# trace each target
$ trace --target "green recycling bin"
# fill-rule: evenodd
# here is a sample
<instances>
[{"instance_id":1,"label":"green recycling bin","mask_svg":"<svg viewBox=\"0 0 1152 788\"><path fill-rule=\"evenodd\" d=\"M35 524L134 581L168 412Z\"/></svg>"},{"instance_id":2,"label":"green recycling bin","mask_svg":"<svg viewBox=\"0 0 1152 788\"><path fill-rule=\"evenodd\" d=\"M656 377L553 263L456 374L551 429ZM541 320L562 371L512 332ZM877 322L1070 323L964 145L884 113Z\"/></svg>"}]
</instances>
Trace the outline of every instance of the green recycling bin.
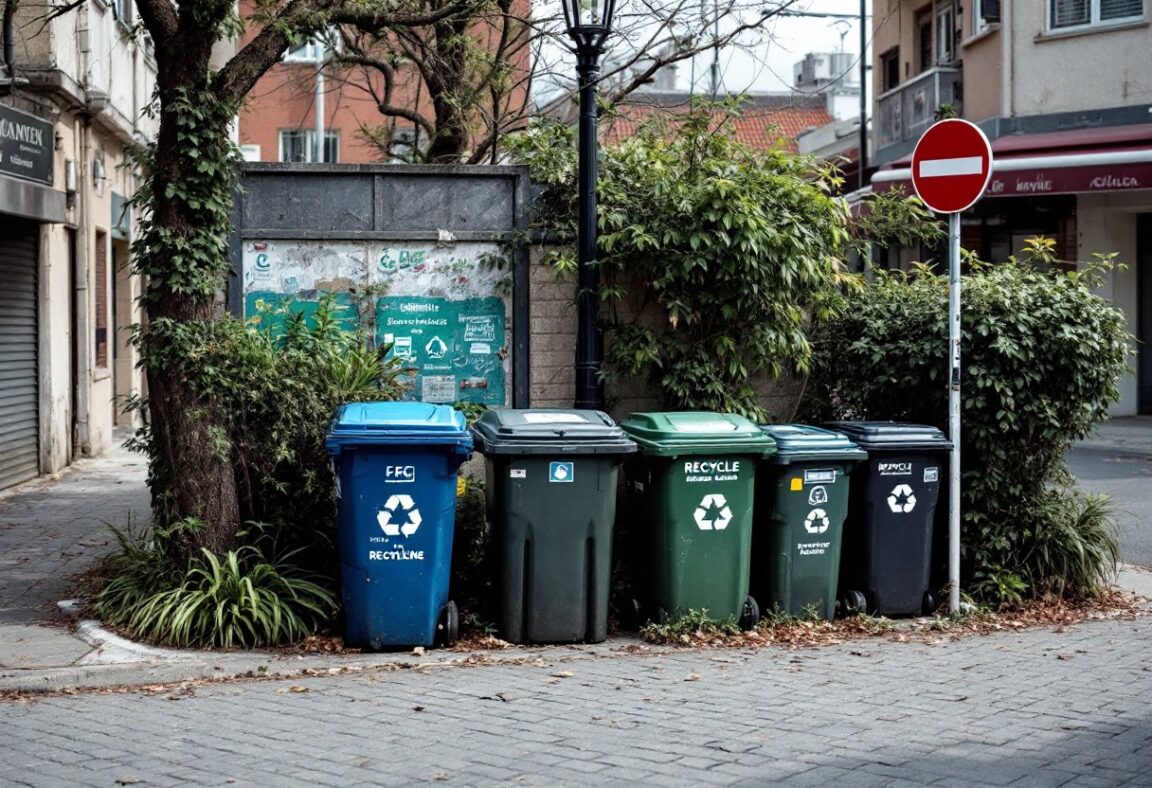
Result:
<instances>
[{"instance_id":1,"label":"green recycling bin","mask_svg":"<svg viewBox=\"0 0 1152 788\"><path fill-rule=\"evenodd\" d=\"M836 612L843 525L847 515L851 471L868 456L845 436L831 431L800 424L768 425L761 429L775 440L778 451L758 469L750 583L752 596L765 608L800 616L813 611L821 618L831 619Z\"/></svg>"},{"instance_id":2,"label":"green recycling bin","mask_svg":"<svg viewBox=\"0 0 1152 788\"><path fill-rule=\"evenodd\" d=\"M748 592L756 466L775 451L775 442L751 421L738 415L701 412L634 413L620 424L640 448L637 456L625 464L626 488L629 498L629 551L638 598L637 603L650 619L661 622L690 610L705 610L714 620L737 616L742 626L750 629L759 621L759 608Z\"/></svg>"},{"instance_id":3,"label":"green recycling bin","mask_svg":"<svg viewBox=\"0 0 1152 788\"><path fill-rule=\"evenodd\" d=\"M607 414L592 410L530 410L502 409L487 411L472 428L476 448L486 457L486 492L488 513L499 558L500 631L503 638L516 643L600 642L606 639L617 487L621 457L636 452L636 446Z\"/></svg>"}]
</instances>

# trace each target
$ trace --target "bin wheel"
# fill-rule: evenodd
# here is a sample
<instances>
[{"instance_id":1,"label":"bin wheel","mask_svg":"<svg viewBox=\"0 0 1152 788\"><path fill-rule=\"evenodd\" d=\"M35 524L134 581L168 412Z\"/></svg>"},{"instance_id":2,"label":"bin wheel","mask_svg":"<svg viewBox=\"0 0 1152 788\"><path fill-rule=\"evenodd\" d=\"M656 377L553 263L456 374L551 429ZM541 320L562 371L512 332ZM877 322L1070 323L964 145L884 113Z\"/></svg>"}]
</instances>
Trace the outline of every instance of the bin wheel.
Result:
<instances>
[{"instance_id":1,"label":"bin wheel","mask_svg":"<svg viewBox=\"0 0 1152 788\"><path fill-rule=\"evenodd\" d=\"M741 616L739 620L739 625L742 630L747 631L753 630L760 620L760 610L757 602L750 594L746 599Z\"/></svg>"},{"instance_id":2,"label":"bin wheel","mask_svg":"<svg viewBox=\"0 0 1152 788\"><path fill-rule=\"evenodd\" d=\"M922 615L926 616L930 616L934 615L939 605L939 602L935 594L931 591L926 591L924 594L922 606Z\"/></svg>"},{"instance_id":3,"label":"bin wheel","mask_svg":"<svg viewBox=\"0 0 1152 788\"><path fill-rule=\"evenodd\" d=\"M670 619L670 616L667 610L660 606L656 606L651 617L652 622L658 625L664 625L668 623Z\"/></svg>"},{"instance_id":4,"label":"bin wheel","mask_svg":"<svg viewBox=\"0 0 1152 788\"><path fill-rule=\"evenodd\" d=\"M454 601L449 600L444 607L437 627L438 631L438 639L441 645L450 646L456 643L459 637L459 618L458 609Z\"/></svg>"},{"instance_id":5,"label":"bin wheel","mask_svg":"<svg viewBox=\"0 0 1152 788\"><path fill-rule=\"evenodd\" d=\"M839 606L842 615L846 617L859 615L867 611L867 602L863 593L855 590L849 590L840 595Z\"/></svg>"}]
</instances>

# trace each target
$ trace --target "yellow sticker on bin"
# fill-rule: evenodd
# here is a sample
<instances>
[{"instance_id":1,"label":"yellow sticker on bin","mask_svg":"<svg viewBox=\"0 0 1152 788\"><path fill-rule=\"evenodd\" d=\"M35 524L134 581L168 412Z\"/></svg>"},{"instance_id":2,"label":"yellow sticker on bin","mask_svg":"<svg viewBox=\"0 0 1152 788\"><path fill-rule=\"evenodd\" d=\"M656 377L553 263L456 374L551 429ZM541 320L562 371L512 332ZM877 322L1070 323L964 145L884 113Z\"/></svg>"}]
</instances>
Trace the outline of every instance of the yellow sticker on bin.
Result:
<instances>
[{"instance_id":1,"label":"yellow sticker on bin","mask_svg":"<svg viewBox=\"0 0 1152 788\"><path fill-rule=\"evenodd\" d=\"M802 477L793 477L790 481L790 491L802 491L804 485Z\"/></svg>"}]
</instances>

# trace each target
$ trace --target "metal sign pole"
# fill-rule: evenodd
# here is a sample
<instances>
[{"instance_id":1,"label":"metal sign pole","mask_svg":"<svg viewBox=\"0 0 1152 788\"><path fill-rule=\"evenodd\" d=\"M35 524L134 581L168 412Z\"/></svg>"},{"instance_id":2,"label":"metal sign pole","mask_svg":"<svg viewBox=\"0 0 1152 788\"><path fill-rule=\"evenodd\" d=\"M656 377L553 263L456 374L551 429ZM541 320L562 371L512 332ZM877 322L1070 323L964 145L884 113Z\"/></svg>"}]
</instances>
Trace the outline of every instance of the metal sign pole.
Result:
<instances>
[{"instance_id":1,"label":"metal sign pole","mask_svg":"<svg viewBox=\"0 0 1152 788\"><path fill-rule=\"evenodd\" d=\"M949 577L950 593L949 608L952 613L960 612L960 541L961 419L961 334L960 311L961 286L960 281L960 212L949 213L949 436L953 445L950 457L949 510Z\"/></svg>"}]
</instances>

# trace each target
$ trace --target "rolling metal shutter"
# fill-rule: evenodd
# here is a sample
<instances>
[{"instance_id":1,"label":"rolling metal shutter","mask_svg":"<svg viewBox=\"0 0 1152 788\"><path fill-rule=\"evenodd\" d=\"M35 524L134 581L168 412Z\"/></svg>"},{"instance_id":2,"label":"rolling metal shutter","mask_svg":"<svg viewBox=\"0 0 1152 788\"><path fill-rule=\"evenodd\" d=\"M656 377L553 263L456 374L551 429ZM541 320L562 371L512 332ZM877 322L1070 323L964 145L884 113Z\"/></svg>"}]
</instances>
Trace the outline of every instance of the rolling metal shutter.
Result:
<instances>
[{"instance_id":1,"label":"rolling metal shutter","mask_svg":"<svg viewBox=\"0 0 1152 788\"><path fill-rule=\"evenodd\" d=\"M37 476L39 471L38 345L37 286L39 225L17 220L7 216L0 216L0 490Z\"/></svg>"}]
</instances>

